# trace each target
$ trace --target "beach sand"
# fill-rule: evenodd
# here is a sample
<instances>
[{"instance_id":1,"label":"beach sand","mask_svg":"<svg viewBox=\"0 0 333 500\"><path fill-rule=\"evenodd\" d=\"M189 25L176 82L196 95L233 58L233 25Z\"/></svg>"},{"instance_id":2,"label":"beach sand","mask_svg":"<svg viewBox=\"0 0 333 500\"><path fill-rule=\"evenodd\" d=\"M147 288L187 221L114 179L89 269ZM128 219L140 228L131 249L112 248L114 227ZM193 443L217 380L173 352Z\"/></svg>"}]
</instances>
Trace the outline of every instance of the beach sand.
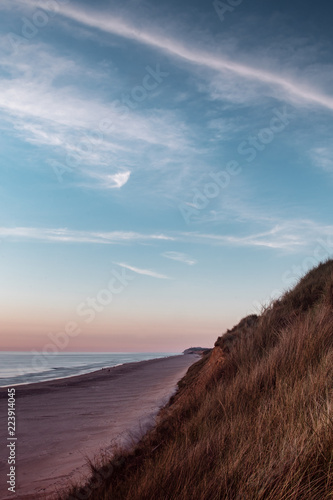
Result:
<instances>
[{"instance_id":1,"label":"beach sand","mask_svg":"<svg viewBox=\"0 0 333 500\"><path fill-rule=\"evenodd\" d=\"M35 500L39 498L52 498L54 492L60 490L71 480L81 480L86 477L89 471L86 461L100 455L101 450L110 452L115 442L124 444L128 443L131 435L137 439L154 424L154 419L160 407L167 403L176 388L176 384L185 374L187 370L200 356L194 355L182 355L128 364L70 378L20 386L16 386L16 421L17 425L16 472L16 496L8 491L5 478L8 471L7 459L8 455L7 440L7 389L0 388L1 423L0 434L1 449L0 453L0 499Z\"/></svg>"}]
</instances>

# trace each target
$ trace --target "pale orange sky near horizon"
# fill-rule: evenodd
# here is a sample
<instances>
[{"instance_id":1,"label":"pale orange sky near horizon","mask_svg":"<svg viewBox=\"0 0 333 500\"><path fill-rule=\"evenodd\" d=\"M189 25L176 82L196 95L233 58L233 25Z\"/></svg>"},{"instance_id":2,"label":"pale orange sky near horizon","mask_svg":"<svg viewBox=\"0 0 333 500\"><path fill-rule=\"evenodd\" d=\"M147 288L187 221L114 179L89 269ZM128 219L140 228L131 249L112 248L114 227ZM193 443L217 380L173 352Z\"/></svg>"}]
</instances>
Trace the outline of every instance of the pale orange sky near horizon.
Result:
<instances>
[{"instance_id":1,"label":"pale orange sky near horizon","mask_svg":"<svg viewBox=\"0 0 333 500\"><path fill-rule=\"evenodd\" d=\"M63 328L45 329L42 324L27 326L18 320L7 325L3 325L3 330L7 333L1 336L0 345L0 351L31 351L35 350L39 352L46 350L52 351L51 343L57 351L90 352L178 352L192 346L212 347L218 336L226 330L227 326L223 329L222 325L214 323L203 325L200 321L187 322L183 321L163 323L148 321L137 323L129 321L120 323L110 328L100 325L81 325L81 332L71 338L68 334L64 338L65 322ZM67 345L63 345L66 337L68 340Z\"/></svg>"},{"instance_id":2,"label":"pale orange sky near horizon","mask_svg":"<svg viewBox=\"0 0 333 500\"><path fill-rule=\"evenodd\" d=\"M211 295L203 296L199 285L196 293L194 285L191 289L191 294L186 290L179 299L177 294L167 297L163 289L155 288L153 292L144 290L140 286L140 279L130 284L137 289L133 291L130 286L123 293L115 297L111 304L101 308L91 319L87 313L89 308L85 306L83 315L78 315L78 306L89 297L95 297L96 293L84 294L80 290L71 297L45 293L38 296L17 293L17 301L4 296L2 300L3 308L1 314L2 334L0 338L0 351L43 351L51 343L54 336L63 333L67 324L75 322L82 331L76 336L68 337L68 343L58 351L90 352L180 352L189 347L194 346L212 347L218 336L233 326L238 320L237 311L223 305L223 293L220 294L214 289Z\"/></svg>"}]
</instances>

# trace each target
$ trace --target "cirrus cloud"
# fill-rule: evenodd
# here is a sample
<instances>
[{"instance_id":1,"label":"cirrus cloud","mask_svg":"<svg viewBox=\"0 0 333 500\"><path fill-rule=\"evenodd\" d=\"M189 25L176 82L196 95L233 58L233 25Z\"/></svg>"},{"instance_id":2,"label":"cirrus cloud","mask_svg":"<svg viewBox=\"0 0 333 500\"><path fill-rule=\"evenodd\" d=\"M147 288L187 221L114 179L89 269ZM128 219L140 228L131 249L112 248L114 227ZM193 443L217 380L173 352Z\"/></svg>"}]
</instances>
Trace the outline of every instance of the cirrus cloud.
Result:
<instances>
[{"instance_id":1,"label":"cirrus cloud","mask_svg":"<svg viewBox=\"0 0 333 500\"><path fill-rule=\"evenodd\" d=\"M123 268L130 270L135 273L138 274L147 276L159 279L173 279L167 276L148 269L143 269L129 265L128 264L115 262L114 264L118 265Z\"/></svg>"},{"instance_id":2,"label":"cirrus cloud","mask_svg":"<svg viewBox=\"0 0 333 500\"><path fill-rule=\"evenodd\" d=\"M186 254L180 252L170 251L169 252L165 252L161 254L163 258L164 257L168 259L180 262L189 265L193 265L197 263L197 261L193 259Z\"/></svg>"}]
</instances>

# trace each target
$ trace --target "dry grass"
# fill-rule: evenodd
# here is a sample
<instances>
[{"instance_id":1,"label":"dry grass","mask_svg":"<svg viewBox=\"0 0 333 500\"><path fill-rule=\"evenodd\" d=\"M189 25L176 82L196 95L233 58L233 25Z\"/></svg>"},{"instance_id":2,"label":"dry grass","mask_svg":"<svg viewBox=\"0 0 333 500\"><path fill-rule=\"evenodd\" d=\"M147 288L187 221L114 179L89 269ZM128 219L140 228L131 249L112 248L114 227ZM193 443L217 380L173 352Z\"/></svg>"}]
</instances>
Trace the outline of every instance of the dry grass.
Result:
<instances>
[{"instance_id":1,"label":"dry grass","mask_svg":"<svg viewBox=\"0 0 333 500\"><path fill-rule=\"evenodd\" d=\"M246 318L236 327L217 340L214 350L193 366L181 382L178 393L161 413L159 424L133 450L117 452L114 458L116 464L101 477L102 468L95 468L91 484L84 491L74 487L66 499L117 500L292 500L326 500L333 497L333 261L328 261L306 275L298 285L264 311L260 317L253 316Z\"/></svg>"}]
</instances>

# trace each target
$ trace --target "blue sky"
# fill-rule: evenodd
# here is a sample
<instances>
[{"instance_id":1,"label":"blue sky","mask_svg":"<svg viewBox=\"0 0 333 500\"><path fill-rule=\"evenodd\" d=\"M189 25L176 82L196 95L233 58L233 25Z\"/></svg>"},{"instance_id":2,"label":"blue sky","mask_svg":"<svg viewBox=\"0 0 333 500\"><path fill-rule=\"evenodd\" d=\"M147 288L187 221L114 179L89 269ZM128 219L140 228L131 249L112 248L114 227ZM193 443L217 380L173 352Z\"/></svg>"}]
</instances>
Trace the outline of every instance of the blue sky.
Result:
<instances>
[{"instance_id":1,"label":"blue sky","mask_svg":"<svg viewBox=\"0 0 333 500\"><path fill-rule=\"evenodd\" d=\"M309 268L333 253L333 225L331 220L333 167L332 125L333 107L332 84L333 77L331 25L333 7L329 2L245 1L214 2L194 1L156 3L137 0L117 2L4 0L1 4L1 55L0 110L1 114L0 259L2 318L2 349L44 350L52 334L64 331L69 321L77 324L81 333L69 340L66 350L177 351L195 344L212 345L220 333L295 283ZM119 272L123 281L121 293L111 293L108 283Z\"/></svg>"}]
</instances>

